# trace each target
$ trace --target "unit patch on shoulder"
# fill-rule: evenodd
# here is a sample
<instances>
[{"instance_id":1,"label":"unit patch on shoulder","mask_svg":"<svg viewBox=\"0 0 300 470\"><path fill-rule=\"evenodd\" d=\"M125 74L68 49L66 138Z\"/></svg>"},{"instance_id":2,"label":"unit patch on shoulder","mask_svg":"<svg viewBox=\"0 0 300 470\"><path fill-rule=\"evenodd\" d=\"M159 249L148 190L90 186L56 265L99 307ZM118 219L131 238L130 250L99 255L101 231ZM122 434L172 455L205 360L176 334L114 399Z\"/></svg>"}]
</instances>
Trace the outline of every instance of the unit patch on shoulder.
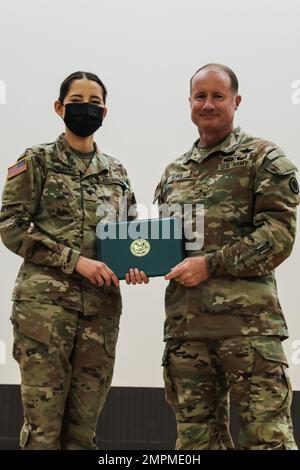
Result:
<instances>
[{"instance_id":1,"label":"unit patch on shoulder","mask_svg":"<svg viewBox=\"0 0 300 470\"><path fill-rule=\"evenodd\" d=\"M20 174L21 173L27 170L28 166L27 163L28 162L24 159L9 167L8 170L7 178L9 179Z\"/></svg>"},{"instance_id":2,"label":"unit patch on shoulder","mask_svg":"<svg viewBox=\"0 0 300 470\"><path fill-rule=\"evenodd\" d=\"M295 177L291 177L289 181L289 185L291 190L296 194L300 193L299 192L299 186L296 178Z\"/></svg>"}]
</instances>

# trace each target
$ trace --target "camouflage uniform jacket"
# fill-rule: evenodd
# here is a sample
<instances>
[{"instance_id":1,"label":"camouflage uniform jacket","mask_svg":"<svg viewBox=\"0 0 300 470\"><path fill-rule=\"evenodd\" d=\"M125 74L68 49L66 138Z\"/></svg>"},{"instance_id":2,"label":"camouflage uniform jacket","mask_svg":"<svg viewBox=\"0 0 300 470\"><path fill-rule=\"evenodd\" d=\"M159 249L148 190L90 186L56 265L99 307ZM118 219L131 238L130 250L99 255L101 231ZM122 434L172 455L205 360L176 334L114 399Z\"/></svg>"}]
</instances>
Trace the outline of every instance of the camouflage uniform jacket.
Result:
<instances>
[{"instance_id":1,"label":"camouflage uniform jacket","mask_svg":"<svg viewBox=\"0 0 300 470\"><path fill-rule=\"evenodd\" d=\"M296 227L296 207L299 202L299 191L295 173L297 169L278 147L272 143L243 133L240 128L236 128L224 141L203 155L197 141L189 151L177 159L167 167L156 190L154 200L168 205L188 203L204 204L204 243L201 250L187 252L187 256L205 255L210 276L206 281L190 289L172 280L167 288L165 300L166 308L165 339L178 338L215 338L236 335L276 335L287 337L287 329L277 294L274 269L290 255L294 243Z\"/></svg>"},{"instance_id":2,"label":"camouflage uniform jacket","mask_svg":"<svg viewBox=\"0 0 300 470\"><path fill-rule=\"evenodd\" d=\"M80 255L96 260L96 226L100 219L96 213L98 205L102 203L110 203L117 207L119 196L127 196L129 206L135 202L125 170L119 161L100 152L96 145L94 155L87 169L82 160L71 150L62 134L55 142L28 148L9 171L3 194L3 204L0 217L0 232L3 243L13 252L23 257L24 261L18 275L12 299L54 304L81 311L86 315L95 315L100 312L107 313L121 313L121 299L119 289L115 287L96 287L73 270Z\"/></svg>"}]
</instances>

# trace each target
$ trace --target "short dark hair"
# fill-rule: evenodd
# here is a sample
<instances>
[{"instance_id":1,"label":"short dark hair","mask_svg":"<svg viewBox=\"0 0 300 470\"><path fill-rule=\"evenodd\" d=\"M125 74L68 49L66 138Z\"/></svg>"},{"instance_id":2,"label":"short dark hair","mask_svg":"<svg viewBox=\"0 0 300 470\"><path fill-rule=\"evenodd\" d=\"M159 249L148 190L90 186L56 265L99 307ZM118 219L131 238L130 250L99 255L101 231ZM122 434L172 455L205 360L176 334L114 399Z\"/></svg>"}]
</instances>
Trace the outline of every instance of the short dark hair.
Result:
<instances>
[{"instance_id":1,"label":"short dark hair","mask_svg":"<svg viewBox=\"0 0 300 470\"><path fill-rule=\"evenodd\" d=\"M229 76L231 84L231 88L234 94L238 94L239 84L236 74L234 73L232 69L225 65L217 63L208 63L197 70L193 75L190 80L190 92L191 94L192 86L192 82L197 73L202 70L208 68L214 69L215 68L219 69L226 73Z\"/></svg>"},{"instance_id":2,"label":"short dark hair","mask_svg":"<svg viewBox=\"0 0 300 470\"><path fill-rule=\"evenodd\" d=\"M62 104L70 88L73 81L75 80L82 79L86 79L94 81L99 84L102 89L103 93L103 100L105 105L107 94L107 90L104 84L97 75L94 74L90 72L88 72L78 71L71 74L67 77L65 78L60 87L59 100Z\"/></svg>"}]
</instances>

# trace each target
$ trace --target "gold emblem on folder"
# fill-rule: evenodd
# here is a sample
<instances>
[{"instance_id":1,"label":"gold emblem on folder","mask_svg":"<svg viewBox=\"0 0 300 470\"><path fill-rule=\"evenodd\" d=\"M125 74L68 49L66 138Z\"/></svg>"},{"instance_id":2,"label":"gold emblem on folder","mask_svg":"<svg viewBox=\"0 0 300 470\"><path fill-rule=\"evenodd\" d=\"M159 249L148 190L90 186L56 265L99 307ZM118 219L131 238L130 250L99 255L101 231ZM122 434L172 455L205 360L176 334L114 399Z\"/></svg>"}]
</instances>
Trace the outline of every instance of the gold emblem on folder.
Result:
<instances>
[{"instance_id":1,"label":"gold emblem on folder","mask_svg":"<svg viewBox=\"0 0 300 470\"><path fill-rule=\"evenodd\" d=\"M139 256L139 257L147 255L149 252L151 247L149 241L144 239L138 239L136 240L135 240L131 243L130 248L131 253L135 256Z\"/></svg>"}]
</instances>

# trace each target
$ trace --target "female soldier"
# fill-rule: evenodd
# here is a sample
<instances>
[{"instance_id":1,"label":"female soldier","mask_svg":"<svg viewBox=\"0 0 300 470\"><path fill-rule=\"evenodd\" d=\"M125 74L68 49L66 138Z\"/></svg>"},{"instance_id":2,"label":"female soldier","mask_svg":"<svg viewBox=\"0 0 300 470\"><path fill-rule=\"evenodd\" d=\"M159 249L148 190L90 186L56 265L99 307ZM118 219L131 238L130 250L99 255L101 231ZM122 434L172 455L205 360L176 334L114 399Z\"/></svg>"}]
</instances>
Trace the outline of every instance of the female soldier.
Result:
<instances>
[{"instance_id":1,"label":"female soldier","mask_svg":"<svg viewBox=\"0 0 300 470\"><path fill-rule=\"evenodd\" d=\"M100 127L107 112L105 104L107 91L101 80L94 73L76 72L66 78L61 86L59 99L54 104L56 113L65 121L66 129L55 142L29 147L13 166L8 169L0 220L0 231L4 244L11 250L24 258L13 293L14 357L18 362L21 370L21 393L24 412L24 424L22 428L20 442L22 448L35 449L95 449L95 432L97 421L111 383L121 310L121 299L118 279L108 266L96 260L96 226L99 221L96 211L100 203L110 203L117 208L119 197L126 196L129 207L136 202L124 167L115 159L102 153L94 142L93 134ZM143 273L136 272L136 278L139 283L148 281Z\"/></svg>"}]
</instances>

